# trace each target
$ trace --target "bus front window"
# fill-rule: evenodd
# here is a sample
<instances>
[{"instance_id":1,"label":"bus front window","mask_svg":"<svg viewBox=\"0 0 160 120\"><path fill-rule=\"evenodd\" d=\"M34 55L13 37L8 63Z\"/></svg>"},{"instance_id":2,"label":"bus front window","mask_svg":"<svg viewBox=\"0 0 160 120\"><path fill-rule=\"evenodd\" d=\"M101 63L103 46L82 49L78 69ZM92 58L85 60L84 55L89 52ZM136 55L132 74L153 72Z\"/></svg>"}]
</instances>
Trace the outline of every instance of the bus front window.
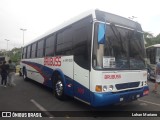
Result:
<instances>
[{"instance_id":1,"label":"bus front window","mask_svg":"<svg viewBox=\"0 0 160 120\"><path fill-rule=\"evenodd\" d=\"M93 49L93 67L96 69L145 69L145 60L144 62L145 52L144 45L143 34L136 31L131 30L120 27L115 26L114 24L108 25L106 25L106 29L105 38L106 39L104 44L98 44L97 39L97 34L98 23L96 23L95 26L94 46Z\"/></svg>"}]
</instances>

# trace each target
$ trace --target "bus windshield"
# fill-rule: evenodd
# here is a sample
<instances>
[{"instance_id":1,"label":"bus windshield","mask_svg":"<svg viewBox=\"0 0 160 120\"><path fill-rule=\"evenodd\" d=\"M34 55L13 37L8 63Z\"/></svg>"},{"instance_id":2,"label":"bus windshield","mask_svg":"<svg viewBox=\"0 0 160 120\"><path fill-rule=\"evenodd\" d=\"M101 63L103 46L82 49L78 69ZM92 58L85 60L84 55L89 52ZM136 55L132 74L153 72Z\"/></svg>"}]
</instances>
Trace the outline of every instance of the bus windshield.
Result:
<instances>
[{"instance_id":1,"label":"bus windshield","mask_svg":"<svg viewBox=\"0 0 160 120\"><path fill-rule=\"evenodd\" d=\"M95 26L94 44L93 51L93 65L94 69L133 69L137 70L144 69L146 68L145 63L145 59L144 61L145 56L145 52L144 43L143 34L134 30L132 30L116 26L113 24L106 25L105 40L104 44L98 44L97 40L98 32L98 24L100 23L96 23Z\"/></svg>"}]
</instances>

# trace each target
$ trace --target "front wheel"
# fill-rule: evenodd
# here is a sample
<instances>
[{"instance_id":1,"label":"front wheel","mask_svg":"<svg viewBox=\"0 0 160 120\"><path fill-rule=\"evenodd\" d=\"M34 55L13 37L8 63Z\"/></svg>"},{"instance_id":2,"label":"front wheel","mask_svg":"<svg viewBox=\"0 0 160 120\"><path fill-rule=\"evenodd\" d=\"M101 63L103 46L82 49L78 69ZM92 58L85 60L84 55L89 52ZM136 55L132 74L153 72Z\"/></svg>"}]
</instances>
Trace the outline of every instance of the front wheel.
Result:
<instances>
[{"instance_id":1,"label":"front wheel","mask_svg":"<svg viewBox=\"0 0 160 120\"><path fill-rule=\"evenodd\" d=\"M65 100L66 99L66 95L64 93L64 85L60 77L58 76L55 81L54 86L54 91L56 98L58 98L60 100Z\"/></svg>"}]
</instances>

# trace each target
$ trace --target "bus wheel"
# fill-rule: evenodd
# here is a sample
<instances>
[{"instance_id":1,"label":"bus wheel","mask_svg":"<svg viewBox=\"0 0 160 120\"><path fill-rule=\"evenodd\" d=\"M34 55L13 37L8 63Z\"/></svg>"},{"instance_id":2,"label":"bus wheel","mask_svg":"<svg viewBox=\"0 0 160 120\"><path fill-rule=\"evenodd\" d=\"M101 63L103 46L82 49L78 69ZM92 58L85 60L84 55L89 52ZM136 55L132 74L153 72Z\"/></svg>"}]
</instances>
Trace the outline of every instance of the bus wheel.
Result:
<instances>
[{"instance_id":1,"label":"bus wheel","mask_svg":"<svg viewBox=\"0 0 160 120\"><path fill-rule=\"evenodd\" d=\"M55 81L54 86L54 91L56 98L58 98L60 100L65 100L66 96L64 93L64 85L60 77L58 76Z\"/></svg>"}]
</instances>

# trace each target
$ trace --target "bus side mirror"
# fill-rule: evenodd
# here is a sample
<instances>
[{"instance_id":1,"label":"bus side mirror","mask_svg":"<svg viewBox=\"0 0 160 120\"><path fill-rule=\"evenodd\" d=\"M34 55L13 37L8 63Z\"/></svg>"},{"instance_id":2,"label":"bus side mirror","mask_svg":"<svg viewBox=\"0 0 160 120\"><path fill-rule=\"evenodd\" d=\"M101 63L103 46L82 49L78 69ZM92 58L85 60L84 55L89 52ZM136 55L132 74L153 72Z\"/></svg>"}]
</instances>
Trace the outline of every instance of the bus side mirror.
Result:
<instances>
[{"instance_id":1,"label":"bus side mirror","mask_svg":"<svg viewBox=\"0 0 160 120\"><path fill-rule=\"evenodd\" d=\"M104 44L105 42L105 31L106 33L105 26L106 28L105 24L100 23L98 27L98 44Z\"/></svg>"}]
</instances>

